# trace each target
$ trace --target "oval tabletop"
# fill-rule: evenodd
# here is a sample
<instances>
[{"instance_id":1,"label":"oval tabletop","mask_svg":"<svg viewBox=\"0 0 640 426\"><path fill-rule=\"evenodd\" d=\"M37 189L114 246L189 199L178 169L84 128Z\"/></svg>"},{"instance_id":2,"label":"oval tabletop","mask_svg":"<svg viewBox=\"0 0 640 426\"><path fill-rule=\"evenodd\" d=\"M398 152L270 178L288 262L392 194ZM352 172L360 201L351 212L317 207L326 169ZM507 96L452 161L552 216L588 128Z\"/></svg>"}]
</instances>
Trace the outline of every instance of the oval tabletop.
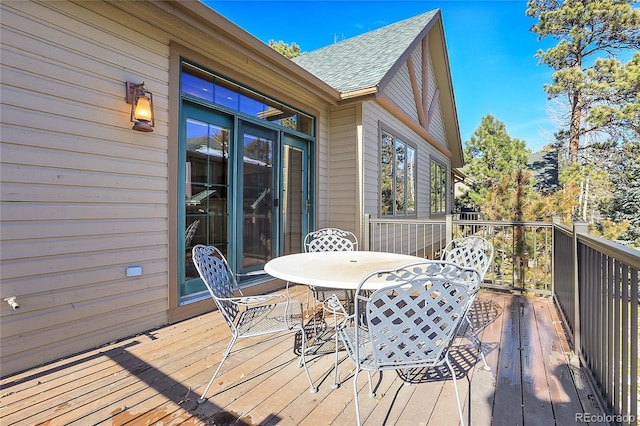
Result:
<instances>
[{"instance_id":1,"label":"oval tabletop","mask_svg":"<svg viewBox=\"0 0 640 426\"><path fill-rule=\"evenodd\" d=\"M311 286L350 289L356 289L361 280L369 274L380 270L398 268L405 265L427 260L423 258L409 255L391 253L364 251L340 251L332 252L299 253L278 257L267 262L264 267L264 271L274 277L294 283L303 284Z\"/></svg>"}]
</instances>

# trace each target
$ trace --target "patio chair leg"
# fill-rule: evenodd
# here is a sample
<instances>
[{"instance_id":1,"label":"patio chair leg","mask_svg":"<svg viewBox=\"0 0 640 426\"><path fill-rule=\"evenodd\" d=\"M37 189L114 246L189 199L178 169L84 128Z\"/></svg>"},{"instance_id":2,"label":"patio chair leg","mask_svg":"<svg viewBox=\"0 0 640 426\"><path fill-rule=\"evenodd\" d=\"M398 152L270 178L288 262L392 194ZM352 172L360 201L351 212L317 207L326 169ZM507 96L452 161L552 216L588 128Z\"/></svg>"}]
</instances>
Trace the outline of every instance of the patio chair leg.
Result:
<instances>
[{"instance_id":1,"label":"patio chair leg","mask_svg":"<svg viewBox=\"0 0 640 426\"><path fill-rule=\"evenodd\" d=\"M376 395L373 389L372 382L371 372L369 371L367 371L368 376L369 390L369 397L371 398L375 398Z\"/></svg>"},{"instance_id":2,"label":"patio chair leg","mask_svg":"<svg viewBox=\"0 0 640 426\"><path fill-rule=\"evenodd\" d=\"M332 386L331 384L332 389L336 389L339 387L338 378L339 351L338 347L339 345L338 327L337 322L337 315L334 311L334 317L335 339L335 357L334 376L334 380Z\"/></svg>"},{"instance_id":3,"label":"patio chair leg","mask_svg":"<svg viewBox=\"0 0 640 426\"><path fill-rule=\"evenodd\" d=\"M306 363L305 357L306 349L306 334L304 330L304 323L302 320L300 326L302 344L301 353L301 361L303 366L310 385L310 393L317 393L318 391L317 387L314 387L314 385Z\"/></svg>"},{"instance_id":4,"label":"patio chair leg","mask_svg":"<svg viewBox=\"0 0 640 426\"><path fill-rule=\"evenodd\" d=\"M359 409L358 395L357 382L357 378L360 370L356 366L356 370L354 373L353 383L354 399L356 413L357 425L360 426L361 424Z\"/></svg>"},{"instance_id":5,"label":"patio chair leg","mask_svg":"<svg viewBox=\"0 0 640 426\"><path fill-rule=\"evenodd\" d=\"M461 404L460 399L458 392L457 381L455 372L449 360L448 354L445 359L445 361L452 375L454 385L454 389L456 394L456 398L458 407L461 425L464 426L464 421Z\"/></svg>"},{"instance_id":6,"label":"patio chair leg","mask_svg":"<svg viewBox=\"0 0 640 426\"><path fill-rule=\"evenodd\" d=\"M216 370L207 385L201 397L198 399L198 403L201 404L207 400L206 395L210 388L215 378L219 372L224 362L230 353L233 346L236 340L237 340L237 336L234 335L231 340Z\"/></svg>"}]
</instances>

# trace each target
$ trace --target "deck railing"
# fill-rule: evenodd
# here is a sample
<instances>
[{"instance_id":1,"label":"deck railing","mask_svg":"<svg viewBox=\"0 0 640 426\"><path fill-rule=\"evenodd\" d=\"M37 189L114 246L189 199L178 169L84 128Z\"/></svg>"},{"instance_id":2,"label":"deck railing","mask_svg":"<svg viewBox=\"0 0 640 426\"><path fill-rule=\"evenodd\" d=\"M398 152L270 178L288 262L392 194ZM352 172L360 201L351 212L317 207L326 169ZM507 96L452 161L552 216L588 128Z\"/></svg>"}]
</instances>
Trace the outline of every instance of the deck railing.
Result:
<instances>
[{"instance_id":1,"label":"deck railing","mask_svg":"<svg viewBox=\"0 0 640 426\"><path fill-rule=\"evenodd\" d=\"M638 424L639 389L640 375L638 360L638 324L640 252L590 235L586 223L575 223L573 229L554 222L500 222L476 220L460 220L458 216L449 216L440 220L371 219L367 215L362 245L364 249L417 255L431 259L439 258L441 250L451 239L469 235L483 236L493 244L495 253L493 263L485 276L484 287L552 296L562 312L572 339L575 352L588 372L588 379L597 391L600 403L610 415L605 422L623 424ZM576 413L584 420L589 413Z\"/></svg>"},{"instance_id":2,"label":"deck railing","mask_svg":"<svg viewBox=\"0 0 640 426\"><path fill-rule=\"evenodd\" d=\"M562 310L573 337L574 349L590 373L589 378L594 388L599 390L600 403L612 414L609 423L638 424L638 407L640 403L639 384L640 378L638 344L639 335L638 328L639 288L640 252L589 234L586 223L576 223L572 229L561 225L555 225L555 245L554 256L556 265L569 265L567 268L555 267L556 285L555 300Z\"/></svg>"},{"instance_id":3,"label":"deck railing","mask_svg":"<svg viewBox=\"0 0 640 426\"><path fill-rule=\"evenodd\" d=\"M437 259L447 242L454 238L472 235L482 236L494 245L494 262L485 275L484 287L506 290L517 290L550 296L553 290L552 255L553 224L546 222L511 222L468 220L460 220L453 216L448 216L440 220L419 220L377 219L365 218L365 228L368 232L364 237L364 245L368 250L410 254L431 259Z\"/></svg>"}]
</instances>

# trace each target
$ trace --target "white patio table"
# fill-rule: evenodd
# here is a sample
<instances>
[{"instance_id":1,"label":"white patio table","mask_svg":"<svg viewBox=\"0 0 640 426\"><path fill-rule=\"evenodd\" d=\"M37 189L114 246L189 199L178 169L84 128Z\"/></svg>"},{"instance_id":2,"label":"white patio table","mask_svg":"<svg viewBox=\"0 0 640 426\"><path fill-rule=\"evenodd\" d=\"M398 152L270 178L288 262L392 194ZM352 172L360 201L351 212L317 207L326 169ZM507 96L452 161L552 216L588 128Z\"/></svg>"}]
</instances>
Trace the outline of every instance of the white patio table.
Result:
<instances>
[{"instance_id":1,"label":"white patio table","mask_svg":"<svg viewBox=\"0 0 640 426\"><path fill-rule=\"evenodd\" d=\"M286 281L315 287L348 289L355 290L362 279L372 272L384 269L390 269L426 260L420 257L409 255L382 252L364 251L337 251L335 252L321 252L301 253L286 255L272 259L265 264L264 271L272 276ZM375 279L367 289L375 289Z\"/></svg>"},{"instance_id":2,"label":"white patio table","mask_svg":"<svg viewBox=\"0 0 640 426\"><path fill-rule=\"evenodd\" d=\"M424 258L408 255L382 252L362 251L333 251L329 252L311 252L286 255L272 259L265 264L264 271L274 277L287 281L287 286L291 283L296 283L316 287L331 289L343 289L347 295L347 309L352 313L353 294L362 280L370 274L380 270L398 268L413 263L426 261ZM316 331L315 345L321 348L327 341L334 341L333 351L335 355L334 379L331 388L338 388L338 335L334 332L332 340L330 335L324 336ZM382 286L383 280L378 281L372 276L363 288L367 290L374 290ZM338 310L323 303L323 309L333 315L336 329L338 325L337 318ZM315 314L313 318L314 330L315 326ZM309 347L315 347L312 342Z\"/></svg>"}]
</instances>

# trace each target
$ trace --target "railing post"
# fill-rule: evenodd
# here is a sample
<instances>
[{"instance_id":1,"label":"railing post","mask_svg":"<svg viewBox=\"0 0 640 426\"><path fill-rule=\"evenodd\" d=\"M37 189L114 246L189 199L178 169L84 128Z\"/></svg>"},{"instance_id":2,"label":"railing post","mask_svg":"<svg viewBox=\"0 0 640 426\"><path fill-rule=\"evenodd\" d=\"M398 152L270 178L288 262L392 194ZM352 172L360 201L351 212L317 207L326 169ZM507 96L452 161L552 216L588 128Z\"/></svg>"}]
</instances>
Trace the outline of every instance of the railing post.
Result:
<instances>
[{"instance_id":1,"label":"railing post","mask_svg":"<svg viewBox=\"0 0 640 426\"><path fill-rule=\"evenodd\" d=\"M580 312L580 290L579 261L578 239L577 237L578 233L588 233L588 223L583 221L576 221L573 225L573 252L574 292L574 345L577 356L582 353L581 339Z\"/></svg>"},{"instance_id":2,"label":"railing post","mask_svg":"<svg viewBox=\"0 0 640 426\"><path fill-rule=\"evenodd\" d=\"M555 225L562 225L562 216L552 216L552 222L554 225L552 228L552 245L551 268L551 291L554 298L556 298L555 289L555 282L556 264L555 266L556 250L557 250L555 238Z\"/></svg>"},{"instance_id":3,"label":"railing post","mask_svg":"<svg viewBox=\"0 0 640 426\"><path fill-rule=\"evenodd\" d=\"M450 214L449 213L446 217L445 223L446 243L447 245L453 238L453 219L454 215Z\"/></svg>"},{"instance_id":4,"label":"railing post","mask_svg":"<svg viewBox=\"0 0 640 426\"><path fill-rule=\"evenodd\" d=\"M370 214L364 214L363 219L363 226L361 239L362 241L361 249L364 250L370 251L370 246L369 248L370 240Z\"/></svg>"}]
</instances>

